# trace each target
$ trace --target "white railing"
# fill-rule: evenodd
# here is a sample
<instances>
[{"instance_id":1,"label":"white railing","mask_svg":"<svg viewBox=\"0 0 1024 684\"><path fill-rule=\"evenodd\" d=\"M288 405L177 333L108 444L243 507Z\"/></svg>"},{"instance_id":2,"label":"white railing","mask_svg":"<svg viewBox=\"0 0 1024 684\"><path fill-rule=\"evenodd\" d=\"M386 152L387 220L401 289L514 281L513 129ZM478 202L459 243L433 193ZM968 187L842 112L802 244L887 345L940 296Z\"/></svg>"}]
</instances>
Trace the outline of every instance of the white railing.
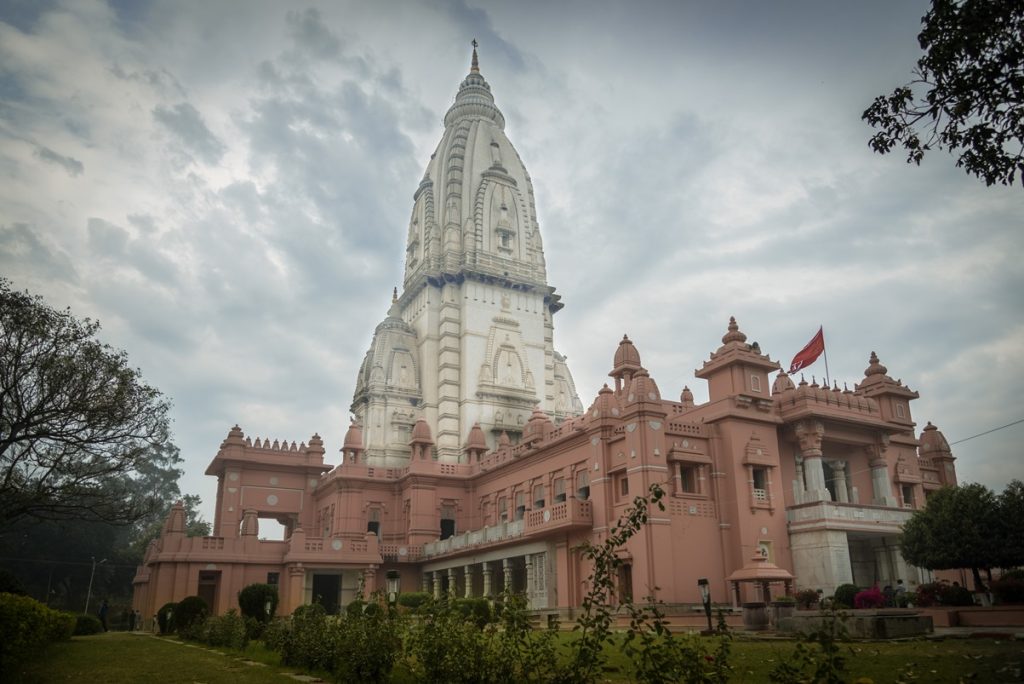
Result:
<instances>
[{"instance_id":1,"label":"white railing","mask_svg":"<svg viewBox=\"0 0 1024 684\"><path fill-rule=\"evenodd\" d=\"M453 551L467 548L487 543L497 542L522 536L524 524L522 520L506 522L453 536L447 539L423 544L423 557L429 557L446 554Z\"/></svg>"},{"instance_id":2,"label":"white railing","mask_svg":"<svg viewBox=\"0 0 1024 684\"><path fill-rule=\"evenodd\" d=\"M848 503L823 501L796 505L787 508L787 517L792 531L813 529L819 525L865 531L874 530L888 532L898 532L904 523L910 519L913 511L904 509L879 506L867 506Z\"/></svg>"}]
</instances>

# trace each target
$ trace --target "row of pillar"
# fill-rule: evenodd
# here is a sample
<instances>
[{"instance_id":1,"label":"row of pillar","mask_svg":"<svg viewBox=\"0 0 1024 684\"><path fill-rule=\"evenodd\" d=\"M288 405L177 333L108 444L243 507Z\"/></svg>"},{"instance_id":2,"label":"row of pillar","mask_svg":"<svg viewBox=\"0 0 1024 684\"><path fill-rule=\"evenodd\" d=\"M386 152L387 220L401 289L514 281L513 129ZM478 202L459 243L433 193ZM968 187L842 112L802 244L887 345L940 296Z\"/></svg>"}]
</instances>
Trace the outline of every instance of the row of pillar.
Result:
<instances>
[{"instance_id":1,"label":"row of pillar","mask_svg":"<svg viewBox=\"0 0 1024 684\"><path fill-rule=\"evenodd\" d=\"M432 593L435 599L443 598L443 579L447 575L449 595L454 595L458 586L458 577L461 571L463 578L463 598L473 598L474 572L475 564L456 566L442 570L424 571L422 577L422 591ZM495 595L493 563L498 561L486 561L481 563L482 581L482 595L489 598ZM505 558L500 560L502 576L502 590L510 593L513 589L513 558ZM543 572L543 568L534 568L534 554L524 555L526 575L526 588L528 595L537 583L535 578L536 572Z\"/></svg>"},{"instance_id":2,"label":"row of pillar","mask_svg":"<svg viewBox=\"0 0 1024 684\"><path fill-rule=\"evenodd\" d=\"M800 455L797 460L796 476L798 500L802 502L831 501L832 497L826 485L822 444L824 429L823 423L816 421L802 421L796 424L795 430L800 446ZM888 464L884 456L887 444L883 443L867 447L872 483L874 505L897 506L889 480ZM837 502L850 502L846 471L848 464L842 460L829 462L834 476L834 485Z\"/></svg>"}]
</instances>

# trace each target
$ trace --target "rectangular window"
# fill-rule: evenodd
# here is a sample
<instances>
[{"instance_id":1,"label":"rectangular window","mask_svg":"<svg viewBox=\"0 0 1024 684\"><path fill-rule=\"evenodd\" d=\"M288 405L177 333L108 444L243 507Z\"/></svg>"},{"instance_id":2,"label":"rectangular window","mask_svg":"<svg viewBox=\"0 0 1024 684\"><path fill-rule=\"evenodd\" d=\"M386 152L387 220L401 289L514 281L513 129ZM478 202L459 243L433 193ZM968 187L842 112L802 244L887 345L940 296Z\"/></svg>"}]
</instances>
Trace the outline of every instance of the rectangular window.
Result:
<instances>
[{"instance_id":1,"label":"rectangular window","mask_svg":"<svg viewBox=\"0 0 1024 684\"><path fill-rule=\"evenodd\" d=\"M903 508L914 508L914 486L905 484L901 486L901 493L903 501Z\"/></svg>"},{"instance_id":2,"label":"rectangular window","mask_svg":"<svg viewBox=\"0 0 1024 684\"><path fill-rule=\"evenodd\" d=\"M900 418L905 418L905 413L904 404L897 402L895 406L896 416Z\"/></svg>"},{"instance_id":3,"label":"rectangular window","mask_svg":"<svg viewBox=\"0 0 1024 684\"><path fill-rule=\"evenodd\" d=\"M367 532L374 533L379 539L380 533L380 510L377 508L371 508L368 512Z\"/></svg>"},{"instance_id":4,"label":"rectangular window","mask_svg":"<svg viewBox=\"0 0 1024 684\"><path fill-rule=\"evenodd\" d=\"M750 376L751 387L751 391L756 392L761 392L761 386L760 377L756 374Z\"/></svg>"},{"instance_id":5,"label":"rectangular window","mask_svg":"<svg viewBox=\"0 0 1024 684\"><path fill-rule=\"evenodd\" d=\"M539 510L545 508L545 488L543 484L535 486L533 490L533 506L534 510Z\"/></svg>"},{"instance_id":6,"label":"rectangular window","mask_svg":"<svg viewBox=\"0 0 1024 684\"><path fill-rule=\"evenodd\" d=\"M497 506L497 516L498 522L503 523L508 521L508 498L503 496L498 499Z\"/></svg>"},{"instance_id":7,"label":"rectangular window","mask_svg":"<svg viewBox=\"0 0 1024 684\"><path fill-rule=\"evenodd\" d=\"M443 540L456 535L455 506L448 504L441 506L440 533L440 539Z\"/></svg>"},{"instance_id":8,"label":"rectangular window","mask_svg":"<svg viewBox=\"0 0 1024 684\"><path fill-rule=\"evenodd\" d=\"M589 483L589 474L587 470L584 469L577 472L576 477L576 482L577 498L584 501L589 499L590 490Z\"/></svg>"},{"instance_id":9,"label":"rectangular window","mask_svg":"<svg viewBox=\"0 0 1024 684\"><path fill-rule=\"evenodd\" d=\"M554 490L553 503L560 503L566 501L565 482L565 478L557 478L554 482Z\"/></svg>"},{"instance_id":10,"label":"rectangular window","mask_svg":"<svg viewBox=\"0 0 1024 684\"><path fill-rule=\"evenodd\" d=\"M681 491L684 493L695 494L699 494L699 466L693 464L683 463L680 466L680 471Z\"/></svg>"},{"instance_id":11,"label":"rectangular window","mask_svg":"<svg viewBox=\"0 0 1024 684\"><path fill-rule=\"evenodd\" d=\"M525 492L520 491L515 494L515 520L522 520L525 515Z\"/></svg>"},{"instance_id":12,"label":"rectangular window","mask_svg":"<svg viewBox=\"0 0 1024 684\"><path fill-rule=\"evenodd\" d=\"M628 498L629 494L629 486L628 475L624 472L615 476L615 490L617 495L620 500Z\"/></svg>"},{"instance_id":13,"label":"rectangular window","mask_svg":"<svg viewBox=\"0 0 1024 684\"><path fill-rule=\"evenodd\" d=\"M768 486L768 473L767 468L759 468L755 467L753 470L753 490L754 498L757 502L768 503L768 494L767 490Z\"/></svg>"},{"instance_id":14,"label":"rectangular window","mask_svg":"<svg viewBox=\"0 0 1024 684\"><path fill-rule=\"evenodd\" d=\"M279 572L267 572L267 579L266 584L277 587L279 583Z\"/></svg>"}]
</instances>

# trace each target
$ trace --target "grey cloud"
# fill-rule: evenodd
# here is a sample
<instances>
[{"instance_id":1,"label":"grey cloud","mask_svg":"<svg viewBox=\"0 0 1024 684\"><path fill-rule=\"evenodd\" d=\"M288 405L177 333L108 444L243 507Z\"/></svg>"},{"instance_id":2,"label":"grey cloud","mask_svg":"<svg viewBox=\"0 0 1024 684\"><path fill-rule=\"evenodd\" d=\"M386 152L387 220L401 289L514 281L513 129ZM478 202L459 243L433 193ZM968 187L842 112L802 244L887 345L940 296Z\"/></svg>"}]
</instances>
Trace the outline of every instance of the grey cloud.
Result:
<instances>
[{"instance_id":1,"label":"grey cloud","mask_svg":"<svg viewBox=\"0 0 1024 684\"><path fill-rule=\"evenodd\" d=\"M314 56L323 59L332 59L339 56L341 44L339 39L324 24L319 10L315 8L308 8L302 12L294 11L289 11L286 16L288 27L292 38L298 46L304 49Z\"/></svg>"},{"instance_id":2,"label":"grey cloud","mask_svg":"<svg viewBox=\"0 0 1024 684\"><path fill-rule=\"evenodd\" d=\"M87 228L89 247L95 254L104 255L112 255L118 257L124 256L129 238L128 231L100 218L91 217L87 221Z\"/></svg>"},{"instance_id":3,"label":"grey cloud","mask_svg":"<svg viewBox=\"0 0 1024 684\"><path fill-rule=\"evenodd\" d=\"M137 228L144 233L151 234L156 231L156 223L153 216L146 214L128 214L126 218L130 224Z\"/></svg>"},{"instance_id":4,"label":"grey cloud","mask_svg":"<svg viewBox=\"0 0 1024 684\"><path fill-rule=\"evenodd\" d=\"M35 151L35 156L40 159L63 167L68 174L73 177L81 175L84 171L84 165L78 160L71 157L62 155L45 146L37 145Z\"/></svg>"},{"instance_id":5,"label":"grey cloud","mask_svg":"<svg viewBox=\"0 0 1024 684\"><path fill-rule=\"evenodd\" d=\"M196 154L207 164L216 164L222 157L226 150L225 144L209 130L199 112L190 103L182 102L170 108L158 105L152 112L155 119L173 133L186 148Z\"/></svg>"},{"instance_id":6,"label":"grey cloud","mask_svg":"<svg viewBox=\"0 0 1024 684\"><path fill-rule=\"evenodd\" d=\"M25 264L31 264L31 274L36 277L64 281L74 283L78 281L78 275L69 256L58 247L51 244L39 234L35 226L25 223L18 222L8 225L0 225L0 265L4 265L0 271L10 274Z\"/></svg>"},{"instance_id":7,"label":"grey cloud","mask_svg":"<svg viewBox=\"0 0 1024 684\"><path fill-rule=\"evenodd\" d=\"M119 79L146 84L159 93L169 97L186 98L187 94L186 90L175 76L165 68L151 69L143 69L135 71L127 71L119 64L115 63L108 71Z\"/></svg>"}]
</instances>

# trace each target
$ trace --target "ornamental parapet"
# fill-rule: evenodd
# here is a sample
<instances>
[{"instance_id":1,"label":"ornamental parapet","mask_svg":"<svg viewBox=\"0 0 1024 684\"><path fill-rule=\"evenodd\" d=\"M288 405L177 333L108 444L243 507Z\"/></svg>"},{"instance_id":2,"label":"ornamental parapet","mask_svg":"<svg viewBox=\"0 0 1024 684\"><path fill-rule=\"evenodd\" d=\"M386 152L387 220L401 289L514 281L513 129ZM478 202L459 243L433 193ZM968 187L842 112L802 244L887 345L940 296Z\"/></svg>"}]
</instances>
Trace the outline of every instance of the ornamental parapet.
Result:
<instances>
[{"instance_id":1,"label":"ornamental parapet","mask_svg":"<svg viewBox=\"0 0 1024 684\"><path fill-rule=\"evenodd\" d=\"M824 530L835 530L897 534L901 532L903 526L913 514L913 510L881 506L874 506L828 501L820 501L794 505L786 508L789 529L790 533Z\"/></svg>"}]
</instances>

